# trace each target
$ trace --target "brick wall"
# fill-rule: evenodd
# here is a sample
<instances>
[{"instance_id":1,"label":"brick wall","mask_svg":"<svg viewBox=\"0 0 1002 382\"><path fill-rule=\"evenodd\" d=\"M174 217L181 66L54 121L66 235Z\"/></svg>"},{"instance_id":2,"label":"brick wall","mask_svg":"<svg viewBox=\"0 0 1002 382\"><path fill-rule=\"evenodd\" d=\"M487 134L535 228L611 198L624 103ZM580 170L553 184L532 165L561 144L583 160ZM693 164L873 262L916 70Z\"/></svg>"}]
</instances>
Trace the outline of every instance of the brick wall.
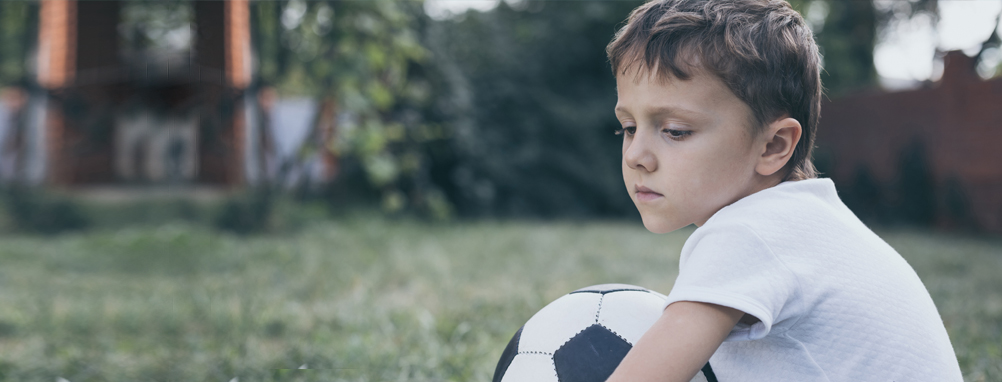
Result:
<instances>
[{"instance_id":1,"label":"brick wall","mask_svg":"<svg viewBox=\"0 0 1002 382\"><path fill-rule=\"evenodd\" d=\"M818 158L842 192L857 186L860 171L868 171L886 191L882 194L889 204L895 197L894 183L901 178L902 156L909 145L922 147L933 185L935 224L942 226L966 225L989 232L1002 233L1002 113L1002 79L982 80L975 74L973 60L957 50L945 55L944 74L940 81L927 88L901 92L860 94L827 102L822 106L822 116L818 134ZM966 211L956 212L957 203L963 204Z\"/></svg>"}]
</instances>

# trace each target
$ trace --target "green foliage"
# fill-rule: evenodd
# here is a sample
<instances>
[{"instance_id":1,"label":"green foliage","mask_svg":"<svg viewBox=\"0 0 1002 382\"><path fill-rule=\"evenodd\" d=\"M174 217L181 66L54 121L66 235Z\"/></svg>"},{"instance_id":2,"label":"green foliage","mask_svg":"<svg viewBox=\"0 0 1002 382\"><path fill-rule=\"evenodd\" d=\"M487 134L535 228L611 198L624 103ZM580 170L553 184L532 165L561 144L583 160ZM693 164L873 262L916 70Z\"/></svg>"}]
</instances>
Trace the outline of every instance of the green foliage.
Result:
<instances>
[{"instance_id":1,"label":"green foliage","mask_svg":"<svg viewBox=\"0 0 1002 382\"><path fill-rule=\"evenodd\" d=\"M104 202L84 200L80 202L84 215L93 223L91 228L102 229L118 229L139 226L148 226L173 223L183 223L209 225L216 207L212 202L202 202L180 196L155 199L125 201L121 200Z\"/></svg>"},{"instance_id":2,"label":"green foliage","mask_svg":"<svg viewBox=\"0 0 1002 382\"><path fill-rule=\"evenodd\" d=\"M636 223L564 222L545 224L527 222L439 224L364 215L318 224L293 235L249 236L221 235L187 223L46 237L7 235L0 242L0 303L0 368L6 381L53 381L60 377L76 382L97 381L251 381L488 381L502 350L517 328L548 302L578 287L609 282L632 283L668 293L677 274L678 254L691 229L655 236ZM889 231L880 233L913 267L926 285L943 318L967 381L994 381L1002 378L999 325L1002 315L1001 242L982 238L960 237L920 231Z\"/></svg>"},{"instance_id":3,"label":"green foliage","mask_svg":"<svg viewBox=\"0 0 1002 382\"><path fill-rule=\"evenodd\" d=\"M616 100L615 81L606 59L605 48L619 25L640 1L606 2L555 2L527 0L512 6L503 1L496 9L485 13L473 12L429 25L426 40L433 53L433 64L442 71L437 85L442 91L434 112L455 129L455 137L448 142L452 157L443 160L437 178L451 185L446 191L460 211L470 215L585 216L621 216L635 211L623 187L620 172L620 139L612 133L619 126L613 111Z\"/></svg>"},{"instance_id":4,"label":"green foliage","mask_svg":"<svg viewBox=\"0 0 1002 382\"><path fill-rule=\"evenodd\" d=\"M209 235L224 232L240 234L288 234L329 218L330 208L322 204L294 200L291 196L264 189L251 189L227 194L143 196L136 198L127 193L95 194L62 194L35 189L9 188L0 193L0 234L23 233L58 234L72 231L85 232L99 232L111 230L128 230L140 227L160 227L166 225L198 226Z\"/></svg>"},{"instance_id":5,"label":"green foliage","mask_svg":"<svg viewBox=\"0 0 1002 382\"><path fill-rule=\"evenodd\" d=\"M889 31L895 24L923 14L929 16L935 21L938 16L938 0L908 0L888 2L877 4L872 0L849 1L835 0L796 0L791 2L805 17L811 23L824 59L824 70L822 74L822 81L830 97L836 97L877 86L877 75L873 61L873 50L878 38Z\"/></svg>"},{"instance_id":6,"label":"green foliage","mask_svg":"<svg viewBox=\"0 0 1002 382\"><path fill-rule=\"evenodd\" d=\"M6 189L3 196L4 207L10 220L11 228L26 232L53 234L65 231L82 229L89 225L89 221L83 212L79 204L67 197L37 189L14 185Z\"/></svg>"},{"instance_id":7,"label":"green foliage","mask_svg":"<svg viewBox=\"0 0 1002 382\"><path fill-rule=\"evenodd\" d=\"M8 85L20 83L27 74L26 69L28 64L27 60L36 40L38 2L22 1L1 1L0 6L0 85Z\"/></svg>"},{"instance_id":8,"label":"green foliage","mask_svg":"<svg viewBox=\"0 0 1002 382\"><path fill-rule=\"evenodd\" d=\"M178 37L182 36L188 36L191 31L191 25L194 21L194 11L187 0L162 0L154 2L130 0L122 3L119 28L122 45L128 50L139 52L146 50L157 51L186 49L191 47L183 42L191 41ZM197 36L191 36L192 41Z\"/></svg>"},{"instance_id":9,"label":"green foliage","mask_svg":"<svg viewBox=\"0 0 1002 382\"><path fill-rule=\"evenodd\" d=\"M873 53L878 29L876 11L871 1L827 1L828 16L824 19L823 29L816 36L824 58L824 70L822 74L822 82L828 91L829 96L836 96L849 92L869 88L876 84L877 76L873 61Z\"/></svg>"},{"instance_id":10,"label":"green foliage","mask_svg":"<svg viewBox=\"0 0 1002 382\"><path fill-rule=\"evenodd\" d=\"M271 225L272 213L274 209L275 197L274 192L267 188L255 188L234 197L228 198L223 205L215 223L217 228L241 234L257 233L267 230Z\"/></svg>"},{"instance_id":11,"label":"green foliage","mask_svg":"<svg viewBox=\"0 0 1002 382\"><path fill-rule=\"evenodd\" d=\"M309 225L326 219L329 214L329 208L306 201L293 200L289 195L284 195L272 189L264 187L259 187L245 190L233 195L228 196L217 206L205 206L205 210L209 211L212 216L211 226L220 230L243 235L269 233L286 233L293 232L303 229Z\"/></svg>"},{"instance_id":12,"label":"green foliage","mask_svg":"<svg viewBox=\"0 0 1002 382\"><path fill-rule=\"evenodd\" d=\"M266 85L276 85L282 93L308 95L333 103L337 109L337 121L316 121L337 124L337 133L325 146L343 158L355 158L366 174L369 186L382 194L384 205L393 210L411 207L424 210L435 216L443 216L435 206L445 199L433 198L438 192L433 184L420 180L422 170L428 166L422 148L430 140L425 131L437 128L424 122L413 109L427 101L426 83L411 71L428 57L419 40L419 24L424 17L421 1L309 1L253 2L254 40L260 59L260 82Z\"/></svg>"}]
</instances>

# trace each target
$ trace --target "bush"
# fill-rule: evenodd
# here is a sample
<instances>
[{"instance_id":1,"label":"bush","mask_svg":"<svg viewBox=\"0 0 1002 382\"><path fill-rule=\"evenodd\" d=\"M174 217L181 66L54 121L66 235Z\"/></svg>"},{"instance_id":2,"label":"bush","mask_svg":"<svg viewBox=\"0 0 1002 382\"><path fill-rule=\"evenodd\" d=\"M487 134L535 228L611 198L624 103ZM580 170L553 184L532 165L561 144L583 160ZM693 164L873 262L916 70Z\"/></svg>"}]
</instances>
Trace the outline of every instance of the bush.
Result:
<instances>
[{"instance_id":1,"label":"bush","mask_svg":"<svg viewBox=\"0 0 1002 382\"><path fill-rule=\"evenodd\" d=\"M249 191L241 195L231 198L224 203L215 222L217 228L241 234L247 234L265 231L270 227L274 209L275 199L273 191L266 188L258 188Z\"/></svg>"},{"instance_id":2,"label":"bush","mask_svg":"<svg viewBox=\"0 0 1002 382\"><path fill-rule=\"evenodd\" d=\"M20 186L14 186L6 190L3 199L6 209L14 229L23 231L47 234L53 234L65 231L83 229L91 224L78 204L69 198L37 189Z\"/></svg>"},{"instance_id":3,"label":"bush","mask_svg":"<svg viewBox=\"0 0 1002 382\"><path fill-rule=\"evenodd\" d=\"M931 225L937 217L936 202L936 185L932 174L925 147L920 141L915 140L901 151L899 163L899 176L897 180L897 206L895 215L905 223L923 226Z\"/></svg>"}]
</instances>

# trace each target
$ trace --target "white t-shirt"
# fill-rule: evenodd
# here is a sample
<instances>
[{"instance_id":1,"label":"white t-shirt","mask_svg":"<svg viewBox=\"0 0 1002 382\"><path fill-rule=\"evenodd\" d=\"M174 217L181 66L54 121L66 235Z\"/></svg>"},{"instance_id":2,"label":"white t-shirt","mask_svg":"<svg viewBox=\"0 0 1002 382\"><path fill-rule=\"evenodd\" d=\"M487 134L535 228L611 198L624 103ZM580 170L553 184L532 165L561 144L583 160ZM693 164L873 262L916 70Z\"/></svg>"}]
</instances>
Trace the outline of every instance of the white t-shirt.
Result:
<instances>
[{"instance_id":1,"label":"white t-shirt","mask_svg":"<svg viewBox=\"0 0 1002 382\"><path fill-rule=\"evenodd\" d=\"M812 179L783 183L751 195L719 210L690 236L681 251L679 275L665 305L678 301L706 302L738 309L761 320L751 326L738 323L709 361L719 381L962 381L962 374L943 323L928 292L912 268L894 249L865 226L840 200L830 179Z\"/></svg>"}]
</instances>

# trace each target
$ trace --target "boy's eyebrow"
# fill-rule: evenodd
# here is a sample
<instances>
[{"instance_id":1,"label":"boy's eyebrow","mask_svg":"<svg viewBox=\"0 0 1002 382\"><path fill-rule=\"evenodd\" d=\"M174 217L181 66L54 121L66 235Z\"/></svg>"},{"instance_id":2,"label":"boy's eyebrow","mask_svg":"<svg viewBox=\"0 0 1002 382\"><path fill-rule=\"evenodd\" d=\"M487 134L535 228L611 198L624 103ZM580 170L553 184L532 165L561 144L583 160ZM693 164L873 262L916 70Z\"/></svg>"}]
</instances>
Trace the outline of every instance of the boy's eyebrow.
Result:
<instances>
[{"instance_id":1,"label":"boy's eyebrow","mask_svg":"<svg viewBox=\"0 0 1002 382\"><path fill-rule=\"evenodd\" d=\"M703 117L703 113L692 110L679 107L665 106L660 106L656 107L653 107L646 110L648 114L658 116L678 116L699 119ZM629 113L624 106L617 105L615 109L616 112L620 112Z\"/></svg>"}]
</instances>

